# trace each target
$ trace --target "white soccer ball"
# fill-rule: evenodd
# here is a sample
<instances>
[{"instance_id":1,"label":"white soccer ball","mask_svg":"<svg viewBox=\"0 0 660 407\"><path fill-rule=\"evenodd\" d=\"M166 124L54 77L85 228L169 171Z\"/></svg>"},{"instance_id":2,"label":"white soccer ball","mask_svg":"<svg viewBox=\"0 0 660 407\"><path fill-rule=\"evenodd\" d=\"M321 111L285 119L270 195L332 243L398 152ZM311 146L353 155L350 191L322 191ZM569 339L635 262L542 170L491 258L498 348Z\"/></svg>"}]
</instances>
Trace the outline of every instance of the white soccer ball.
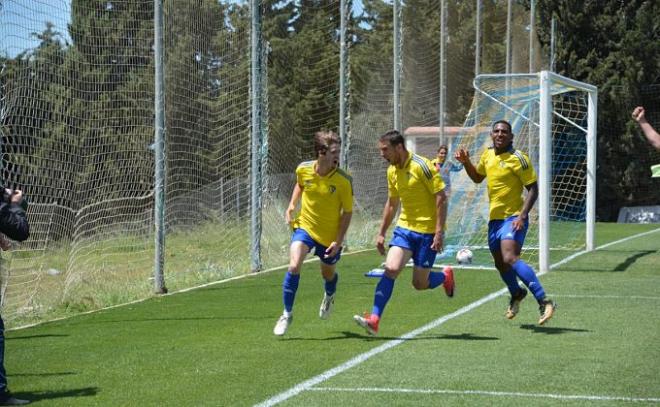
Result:
<instances>
[{"instance_id":1,"label":"white soccer ball","mask_svg":"<svg viewBox=\"0 0 660 407\"><path fill-rule=\"evenodd\" d=\"M458 251L456 255L456 259L458 263L459 264L472 264L473 254L471 250L466 248L463 248Z\"/></svg>"}]
</instances>

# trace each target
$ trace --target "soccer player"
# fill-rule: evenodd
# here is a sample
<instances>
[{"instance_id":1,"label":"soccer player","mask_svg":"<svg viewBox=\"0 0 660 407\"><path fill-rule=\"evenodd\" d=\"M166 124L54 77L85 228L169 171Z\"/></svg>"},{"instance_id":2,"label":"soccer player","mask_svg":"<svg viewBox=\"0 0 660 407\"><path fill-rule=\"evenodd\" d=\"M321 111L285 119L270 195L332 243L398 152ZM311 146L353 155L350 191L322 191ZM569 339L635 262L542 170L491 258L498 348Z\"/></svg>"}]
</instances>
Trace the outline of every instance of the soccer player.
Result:
<instances>
[{"instance_id":1,"label":"soccer player","mask_svg":"<svg viewBox=\"0 0 660 407\"><path fill-rule=\"evenodd\" d=\"M651 125L647 120L645 116L645 110L642 106L638 106L633 110L632 115L633 119L637 122L644 133L646 138L649 142L656 150L660 151L660 135Z\"/></svg>"},{"instance_id":2,"label":"soccer player","mask_svg":"<svg viewBox=\"0 0 660 407\"><path fill-rule=\"evenodd\" d=\"M518 277L533 294L539 304L540 314L539 324L544 325L553 315L556 308L555 302L547 298L544 290L533 269L519 257L528 227L528 215L538 196L538 190L536 174L527 155L513 147L513 133L509 122L501 120L494 123L491 132L493 147L487 149L482 155L476 167L472 164L467 150L459 149L455 154L455 159L463 164L468 176L476 183L481 183L486 177L490 208L490 220L488 226L488 244L496 266L511 295L509 305L505 314L506 318L513 319L519 311L520 304L527 294L527 290L519 286ZM523 201L522 195L524 186L528 192Z\"/></svg>"},{"instance_id":3,"label":"soccer player","mask_svg":"<svg viewBox=\"0 0 660 407\"><path fill-rule=\"evenodd\" d=\"M439 173L442 178L445 185L445 193L448 198L451 191L451 172L458 172L464 169L462 165L453 163L446 160L448 153L448 146L443 144L438 149L436 158L433 160L431 162Z\"/></svg>"},{"instance_id":4,"label":"soccer player","mask_svg":"<svg viewBox=\"0 0 660 407\"><path fill-rule=\"evenodd\" d=\"M327 319L330 315L333 307L338 278L335 268L340 258L343 242L351 220L353 200L352 177L338 167L341 142L336 133L329 131L318 131L314 137L314 148L317 156L316 160L303 162L296 168L296 181L289 205L285 213L285 220L292 226L293 230L290 247L290 263L283 282L283 296L284 310L274 328L273 333L278 336L284 335L293 319L293 305L300 278L301 266L307 254L313 249L316 256L320 257L320 267L322 276L325 281L325 291L319 312L320 318ZM301 211L295 219L293 215L299 200L301 200Z\"/></svg>"},{"instance_id":5,"label":"soccer player","mask_svg":"<svg viewBox=\"0 0 660 407\"><path fill-rule=\"evenodd\" d=\"M363 316L355 315L353 319L371 335L376 335L383 312L392 294L395 281L408 261L412 258L414 264L412 278L413 285L417 290L434 289L442 284L448 297L454 296L454 278L452 269L448 266L441 272L431 271L437 252L443 249L443 227L446 215L446 198L444 190L444 182L428 159L407 151L404 138L397 130L391 130L381 136L379 140L380 155L390 163L387 171L388 189L388 197L384 207L380 229L376 239L376 246L381 255L385 255L385 235L400 206L401 211L389 245L385 265L385 271L376 287L372 312Z\"/></svg>"}]
</instances>

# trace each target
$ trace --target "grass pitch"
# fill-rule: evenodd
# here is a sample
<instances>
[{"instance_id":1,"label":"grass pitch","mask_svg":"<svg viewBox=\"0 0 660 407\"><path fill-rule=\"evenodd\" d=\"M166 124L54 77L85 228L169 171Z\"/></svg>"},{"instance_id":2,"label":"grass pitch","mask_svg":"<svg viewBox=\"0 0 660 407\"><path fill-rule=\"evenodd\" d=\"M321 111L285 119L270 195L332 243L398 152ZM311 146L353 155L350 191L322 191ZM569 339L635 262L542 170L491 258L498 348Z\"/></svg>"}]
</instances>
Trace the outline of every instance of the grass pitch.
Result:
<instances>
[{"instance_id":1,"label":"grass pitch","mask_svg":"<svg viewBox=\"0 0 660 407\"><path fill-rule=\"evenodd\" d=\"M549 295L559 303L558 314L545 326L539 327L536 302L528 295L517 318L509 322L503 315L509 297L493 295L504 287L494 270L456 270L457 292L453 299L446 298L442 289L418 292L411 288L409 271L400 276L376 337L369 337L352 322L352 314L370 310L376 279L363 277L363 273L383 261L374 251L343 256L339 266L340 278L335 311L329 321L317 318L324 287L316 263L306 263L296 299L293 324L284 338L273 337L272 329L281 311L281 283L284 270L265 273L181 293L6 333L6 366L11 387L18 397L32 399L40 406L137 405L250 405L280 401L282 405L447 405L558 406L660 404L660 258L659 231L600 249L558 267L540 278ZM598 245L653 230L657 226L598 224L597 229Z\"/></svg>"}]
</instances>

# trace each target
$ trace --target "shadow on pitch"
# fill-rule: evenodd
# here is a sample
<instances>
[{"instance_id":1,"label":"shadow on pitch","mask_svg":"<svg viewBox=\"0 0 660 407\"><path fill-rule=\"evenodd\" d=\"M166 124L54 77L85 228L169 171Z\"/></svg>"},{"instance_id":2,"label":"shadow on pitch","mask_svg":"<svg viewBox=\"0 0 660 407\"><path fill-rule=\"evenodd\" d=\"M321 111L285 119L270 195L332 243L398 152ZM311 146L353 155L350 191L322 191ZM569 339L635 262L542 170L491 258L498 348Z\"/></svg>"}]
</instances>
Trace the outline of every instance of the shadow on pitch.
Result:
<instances>
[{"instance_id":1,"label":"shadow on pitch","mask_svg":"<svg viewBox=\"0 0 660 407\"><path fill-rule=\"evenodd\" d=\"M562 271L575 272L624 272L640 258L658 253L658 251L650 250L639 251L625 250L607 250L608 253L616 252L621 254L622 257L629 253L635 253L627 256L624 261L611 268L604 268L599 264L594 264L593 267L587 267L580 265L571 266L570 264L561 266Z\"/></svg>"},{"instance_id":2,"label":"shadow on pitch","mask_svg":"<svg viewBox=\"0 0 660 407\"><path fill-rule=\"evenodd\" d=\"M73 389L62 391L56 391L50 392L46 391L40 392L12 392L12 395L17 398L30 400L32 402L44 400L50 400L63 398L84 397L88 397L97 395L99 391L97 387L85 387L87 388Z\"/></svg>"},{"instance_id":3,"label":"shadow on pitch","mask_svg":"<svg viewBox=\"0 0 660 407\"><path fill-rule=\"evenodd\" d=\"M470 333L465 333L454 335L445 334L441 335L423 335L412 338L406 338L387 336L373 336L366 334L347 331L342 331L340 335L332 337L318 338L289 337L283 338L285 340L296 341L320 341L335 340L358 339L364 339L374 341L387 341L396 340L409 341L432 340L457 340L474 341L497 340L501 339L497 337L477 336Z\"/></svg>"},{"instance_id":4,"label":"shadow on pitch","mask_svg":"<svg viewBox=\"0 0 660 407\"><path fill-rule=\"evenodd\" d=\"M626 258L623 262L617 265L614 269L614 271L624 271L630 267L633 264L640 258L656 253L657 252L650 250L646 250L648 251L642 251Z\"/></svg>"},{"instance_id":5,"label":"shadow on pitch","mask_svg":"<svg viewBox=\"0 0 660 407\"><path fill-rule=\"evenodd\" d=\"M75 372L68 372L46 373L13 373L13 372L9 375L12 377L19 377L17 376L26 377L40 377L61 376L76 375L79 373Z\"/></svg>"},{"instance_id":6,"label":"shadow on pitch","mask_svg":"<svg viewBox=\"0 0 660 407\"><path fill-rule=\"evenodd\" d=\"M567 328L557 327L542 326L530 324L523 324L519 328L532 331L535 333L540 333L550 335L554 335L575 332L591 332L591 331L584 329Z\"/></svg>"},{"instance_id":7,"label":"shadow on pitch","mask_svg":"<svg viewBox=\"0 0 660 407\"><path fill-rule=\"evenodd\" d=\"M39 335L17 336L8 336L4 339L9 341L14 340L32 339L39 338L46 338L63 337L67 337L70 335L66 334L41 334Z\"/></svg>"}]
</instances>

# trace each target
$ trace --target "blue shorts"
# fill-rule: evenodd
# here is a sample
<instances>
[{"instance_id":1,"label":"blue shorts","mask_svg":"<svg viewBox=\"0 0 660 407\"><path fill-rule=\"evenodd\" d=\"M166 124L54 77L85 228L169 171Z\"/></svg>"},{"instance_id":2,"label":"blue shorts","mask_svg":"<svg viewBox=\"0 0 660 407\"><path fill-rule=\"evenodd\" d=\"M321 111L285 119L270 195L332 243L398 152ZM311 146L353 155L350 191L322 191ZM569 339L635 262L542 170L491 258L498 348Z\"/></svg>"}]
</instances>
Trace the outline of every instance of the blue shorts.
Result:
<instances>
[{"instance_id":1,"label":"blue shorts","mask_svg":"<svg viewBox=\"0 0 660 407\"><path fill-rule=\"evenodd\" d=\"M332 265L338 262L340 258L341 254L341 248L335 256L326 258L325 253L327 247L315 241L305 230L301 228L295 229L291 238L291 242L299 241L302 242L311 249L311 247L315 249L314 255L316 255L324 264Z\"/></svg>"},{"instance_id":2,"label":"blue shorts","mask_svg":"<svg viewBox=\"0 0 660 407\"><path fill-rule=\"evenodd\" d=\"M412 251L412 259L415 266L423 268L430 268L433 266L437 252L430 248L433 242L434 234L425 234L416 232L396 226L394 230L392 238L390 242L390 246L397 246Z\"/></svg>"},{"instance_id":3,"label":"blue shorts","mask_svg":"<svg viewBox=\"0 0 660 407\"><path fill-rule=\"evenodd\" d=\"M491 220L488 224L488 245L491 252L496 252L501 250L500 244L502 240L515 240L519 245L522 250L528 227L528 220L525 220L523 228L517 231L513 231L512 226L513 221L518 218L518 215L514 215L502 220Z\"/></svg>"}]
</instances>

